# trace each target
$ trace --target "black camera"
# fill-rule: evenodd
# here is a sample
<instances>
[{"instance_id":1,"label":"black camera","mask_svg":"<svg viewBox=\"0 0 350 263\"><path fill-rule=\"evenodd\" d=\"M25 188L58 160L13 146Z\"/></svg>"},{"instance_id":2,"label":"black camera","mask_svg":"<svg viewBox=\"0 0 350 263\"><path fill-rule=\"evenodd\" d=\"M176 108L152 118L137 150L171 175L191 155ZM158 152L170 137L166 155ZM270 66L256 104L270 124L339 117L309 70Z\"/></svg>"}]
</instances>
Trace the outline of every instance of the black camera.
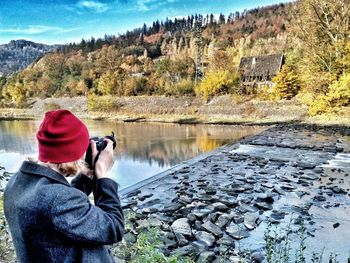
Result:
<instances>
[{"instance_id":1,"label":"black camera","mask_svg":"<svg viewBox=\"0 0 350 263\"><path fill-rule=\"evenodd\" d=\"M94 167L94 163L96 162L101 151L105 149L107 145L107 142L103 140L106 139L110 139L113 143L113 149L115 149L116 145L116 141L115 136L113 131L112 130L111 135L106 136L103 138L95 137L90 138L90 140L94 140L96 144L96 148L98 152L98 153L96 157L94 161L92 158L92 151L91 144L89 144L86 154L85 158L85 162L88 164L90 169L91 169Z\"/></svg>"}]
</instances>

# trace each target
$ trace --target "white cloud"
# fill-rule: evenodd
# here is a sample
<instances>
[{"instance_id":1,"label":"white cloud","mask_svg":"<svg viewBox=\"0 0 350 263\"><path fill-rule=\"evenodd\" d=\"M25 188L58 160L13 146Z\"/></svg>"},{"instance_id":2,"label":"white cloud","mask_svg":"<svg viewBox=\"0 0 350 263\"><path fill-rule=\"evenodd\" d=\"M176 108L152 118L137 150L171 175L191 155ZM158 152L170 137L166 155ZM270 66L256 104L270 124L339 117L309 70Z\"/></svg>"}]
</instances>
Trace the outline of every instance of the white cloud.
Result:
<instances>
[{"instance_id":1,"label":"white cloud","mask_svg":"<svg viewBox=\"0 0 350 263\"><path fill-rule=\"evenodd\" d=\"M5 33L16 34L33 35L38 34L51 32L52 33L65 33L77 30L80 28L66 28L56 27L41 25L29 25L25 27L16 27L4 28L0 28L0 32Z\"/></svg>"},{"instance_id":2,"label":"white cloud","mask_svg":"<svg viewBox=\"0 0 350 263\"><path fill-rule=\"evenodd\" d=\"M164 1L154 0L136 0L136 7L138 11L147 11L159 8L168 4L173 3L177 0L168 0Z\"/></svg>"},{"instance_id":3,"label":"white cloud","mask_svg":"<svg viewBox=\"0 0 350 263\"><path fill-rule=\"evenodd\" d=\"M102 13L105 12L110 9L110 6L108 4L99 2L100 1L88 0L82 0L77 3L77 7L83 9L88 9L98 13Z\"/></svg>"}]
</instances>

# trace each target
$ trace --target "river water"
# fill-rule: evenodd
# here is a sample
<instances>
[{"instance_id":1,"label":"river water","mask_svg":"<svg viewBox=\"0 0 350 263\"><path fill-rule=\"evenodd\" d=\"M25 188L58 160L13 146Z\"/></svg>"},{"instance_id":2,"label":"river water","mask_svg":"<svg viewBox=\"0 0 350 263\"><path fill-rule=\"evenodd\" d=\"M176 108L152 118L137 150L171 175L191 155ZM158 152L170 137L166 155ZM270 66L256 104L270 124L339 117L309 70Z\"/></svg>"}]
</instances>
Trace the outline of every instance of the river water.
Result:
<instances>
[{"instance_id":1,"label":"river water","mask_svg":"<svg viewBox=\"0 0 350 263\"><path fill-rule=\"evenodd\" d=\"M197 125L159 124L161 123L120 123L105 121L100 121L86 120L85 122L92 136L102 137L110 134L113 130L117 137L117 148L115 152L115 157L116 161L111 171L113 178L124 188L165 170L181 162L192 158L201 154L212 150L227 143L237 141L247 136L250 136L258 133L265 129L264 127L242 126ZM6 171L11 172L17 171L23 161L29 156L37 156L37 143L35 135L41 121L0 121L0 166L5 167Z\"/></svg>"}]
</instances>

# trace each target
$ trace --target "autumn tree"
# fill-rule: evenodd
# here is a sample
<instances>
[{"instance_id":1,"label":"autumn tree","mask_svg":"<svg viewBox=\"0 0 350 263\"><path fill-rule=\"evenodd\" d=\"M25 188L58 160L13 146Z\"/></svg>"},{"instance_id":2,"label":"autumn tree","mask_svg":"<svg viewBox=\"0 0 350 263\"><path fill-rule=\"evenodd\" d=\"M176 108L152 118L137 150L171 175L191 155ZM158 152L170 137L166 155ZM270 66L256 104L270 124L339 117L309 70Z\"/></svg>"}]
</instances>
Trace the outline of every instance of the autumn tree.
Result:
<instances>
[{"instance_id":1,"label":"autumn tree","mask_svg":"<svg viewBox=\"0 0 350 263\"><path fill-rule=\"evenodd\" d=\"M231 83L230 75L228 71L226 70L217 70L215 71L210 71L206 73L205 77L200 83L196 85L195 90L196 95L202 97L204 101L207 101L211 96L226 92L227 92L232 84Z\"/></svg>"},{"instance_id":2,"label":"autumn tree","mask_svg":"<svg viewBox=\"0 0 350 263\"><path fill-rule=\"evenodd\" d=\"M113 72L109 71L107 71L107 72L103 74L99 80L98 85L98 92L99 92L103 95L115 95L117 94L118 84L118 80L116 76Z\"/></svg>"},{"instance_id":3,"label":"autumn tree","mask_svg":"<svg viewBox=\"0 0 350 263\"><path fill-rule=\"evenodd\" d=\"M298 78L297 73L290 67L286 65L284 67L283 65L281 72L275 77L272 80L275 84L274 88L275 94L278 99L290 99L297 95L300 89L300 82Z\"/></svg>"},{"instance_id":4,"label":"autumn tree","mask_svg":"<svg viewBox=\"0 0 350 263\"><path fill-rule=\"evenodd\" d=\"M341 76L349 67L344 62L348 54L346 46L350 39L350 2L347 0L302 0L297 3L295 10L295 33L301 40L303 44L303 58L300 64L300 70L306 87L314 93L321 93L325 94L328 90L330 84Z\"/></svg>"}]
</instances>

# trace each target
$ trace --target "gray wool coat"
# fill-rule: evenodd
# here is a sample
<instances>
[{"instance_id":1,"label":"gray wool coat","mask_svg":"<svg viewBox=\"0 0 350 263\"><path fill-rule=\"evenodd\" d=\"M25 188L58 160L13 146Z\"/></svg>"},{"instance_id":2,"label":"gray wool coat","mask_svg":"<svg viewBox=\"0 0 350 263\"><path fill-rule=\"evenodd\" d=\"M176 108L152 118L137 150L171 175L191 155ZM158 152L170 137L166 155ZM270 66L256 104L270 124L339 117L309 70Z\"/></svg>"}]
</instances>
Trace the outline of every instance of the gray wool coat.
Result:
<instances>
[{"instance_id":1,"label":"gray wool coat","mask_svg":"<svg viewBox=\"0 0 350 263\"><path fill-rule=\"evenodd\" d=\"M51 169L25 160L17 173L12 176L5 189L4 196L4 208L5 216L9 225L18 261L22 263L51 262L68 263L79 262L110 263L114 261L109 252L108 245L122 240L124 229L124 218L118 195L118 184L111 179L107 178L92 180L80 174L72 180L71 184L60 174ZM90 204L88 196L93 190L95 205Z\"/></svg>"}]
</instances>

